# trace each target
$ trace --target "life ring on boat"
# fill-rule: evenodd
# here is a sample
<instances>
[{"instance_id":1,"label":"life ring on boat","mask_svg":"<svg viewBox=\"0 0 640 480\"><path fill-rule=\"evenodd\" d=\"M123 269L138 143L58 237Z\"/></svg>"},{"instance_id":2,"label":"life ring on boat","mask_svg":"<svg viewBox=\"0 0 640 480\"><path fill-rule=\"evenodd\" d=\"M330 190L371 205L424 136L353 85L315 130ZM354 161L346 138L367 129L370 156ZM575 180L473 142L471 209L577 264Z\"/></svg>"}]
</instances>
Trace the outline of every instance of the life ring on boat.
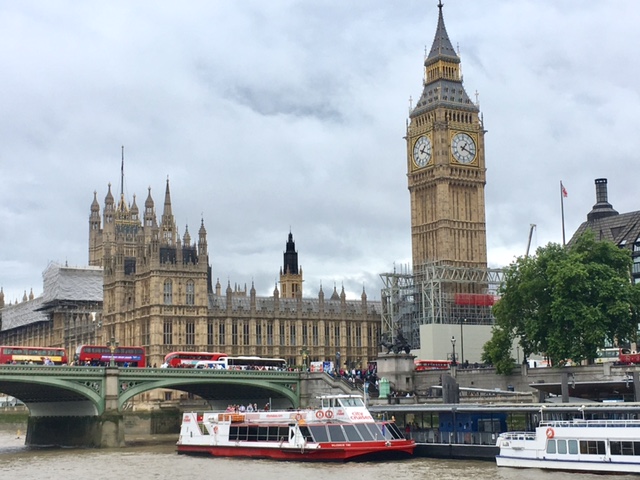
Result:
<instances>
[{"instance_id":1,"label":"life ring on boat","mask_svg":"<svg viewBox=\"0 0 640 480\"><path fill-rule=\"evenodd\" d=\"M296 421L298 421L302 420L303 416L299 413L298 412L295 416Z\"/></svg>"},{"instance_id":2,"label":"life ring on boat","mask_svg":"<svg viewBox=\"0 0 640 480\"><path fill-rule=\"evenodd\" d=\"M218 426L214 426L213 430L215 435L216 434L218 433Z\"/></svg>"},{"instance_id":3,"label":"life ring on boat","mask_svg":"<svg viewBox=\"0 0 640 480\"><path fill-rule=\"evenodd\" d=\"M550 427L546 429L546 437L549 439L553 439L555 435L554 429Z\"/></svg>"},{"instance_id":4,"label":"life ring on boat","mask_svg":"<svg viewBox=\"0 0 640 480\"><path fill-rule=\"evenodd\" d=\"M324 412L322 410L318 410L317 412L316 410L316 416L318 419L322 419L324 416Z\"/></svg>"},{"instance_id":5,"label":"life ring on boat","mask_svg":"<svg viewBox=\"0 0 640 480\"><path fill-rule=\"evenodd\" d=\"M325 413L325 417L328 418L332 418L333 416L333 411L329 410L328 409Z\"/></svg>"}]
</instances>

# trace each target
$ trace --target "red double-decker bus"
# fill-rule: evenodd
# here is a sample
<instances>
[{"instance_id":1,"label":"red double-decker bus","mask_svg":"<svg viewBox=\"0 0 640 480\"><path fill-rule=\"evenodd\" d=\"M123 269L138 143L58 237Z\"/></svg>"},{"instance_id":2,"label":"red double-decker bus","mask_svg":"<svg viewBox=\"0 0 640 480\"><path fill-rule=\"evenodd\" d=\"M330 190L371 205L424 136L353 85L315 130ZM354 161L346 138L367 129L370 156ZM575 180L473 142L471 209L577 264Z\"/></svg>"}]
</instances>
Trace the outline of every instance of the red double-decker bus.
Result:
<instances>
[{"instance_id":1,"label":"red double-decker bus","mask_svg":"<svg viewBox=\"0 0 640 480\"><path fill-rule=\"evenodd\" d=\"M166 355L162 367L167 368L195 368L198 362L215 362L227 357L227 353L213 352L172 352Z\"/></svg>"},{"instance_id":2,"label":"red double-decker bus","mask_svg":"<svg viewBox=\"0 0 640 480\"><path fill-rule=\"evenodd\" d=\"M106 366L110 364L112 358L115 365L122 367L146 367L146 355L143 347L129 346L119 346L112 352L110 347L106 346L88 345L82 345L77 348L74 360L77 365Z\"/></svg>"},{"instance_id":3,"label":"red double-decker bus","mask_svg":"<svg viewBox=\"0 0 640 480\"><path fill-rule=\"evenodd\" d=\"M416 359L414 362L415 367L415 371L441 370L449 369L451 366L451 361L447 360L420 360Z\"/></svg>"},{"instance_id":4,"label":"red double-decker bus","mask_svg":"<svg viewBox=\"0 0 640 480\"><path fill-rule=\"evenodd\" d=\"M29 364L52 365L60 365L67 364L68 360L65 348L49 347L6 346L0 346L0 364Z\"/></svg>"}]
</instances>

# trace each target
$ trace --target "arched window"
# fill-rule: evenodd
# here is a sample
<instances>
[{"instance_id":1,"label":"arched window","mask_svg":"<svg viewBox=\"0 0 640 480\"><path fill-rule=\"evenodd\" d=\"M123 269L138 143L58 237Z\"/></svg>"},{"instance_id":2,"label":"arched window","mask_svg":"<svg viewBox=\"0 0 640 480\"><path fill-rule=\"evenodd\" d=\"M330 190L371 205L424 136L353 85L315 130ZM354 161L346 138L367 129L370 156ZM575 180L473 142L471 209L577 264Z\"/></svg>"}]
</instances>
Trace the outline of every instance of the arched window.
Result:
<instances>
[{"instance_id":1,"label":"arched window","mask_svg":"<svg viewBox=\"0 0 640 480\"><path fill-rule=\"evenodd\" d=\"M164 304L167 305L172 305L172 281L170 280L165 280L164 285Z\"/></svg>"},{"instance_id":2,"label":"arched window","mask_svg":"<svg viewBox=\"0 0 640 480\"><path fill-rule=\"evenodd\" d=\"M195 283L191 280L187 282L186 287L186 304L189 305L194 305L195 303Z\"/></svg>"}]
</instances>

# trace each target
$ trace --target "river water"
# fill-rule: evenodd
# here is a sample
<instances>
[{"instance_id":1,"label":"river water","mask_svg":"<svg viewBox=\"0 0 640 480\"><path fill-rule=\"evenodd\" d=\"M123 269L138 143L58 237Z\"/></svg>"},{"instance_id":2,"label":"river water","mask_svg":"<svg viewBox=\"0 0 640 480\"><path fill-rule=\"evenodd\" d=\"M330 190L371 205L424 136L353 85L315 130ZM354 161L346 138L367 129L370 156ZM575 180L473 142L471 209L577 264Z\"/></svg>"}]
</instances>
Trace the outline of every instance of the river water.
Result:
<instances>
[{"instance_id":1,"label":"river water","mask_svg":"<svg viewBox=\"0 0 640 480\"><path fill-rule=\"evenodd\" d=\"M336 463L302 463L261 460L194 457L176 454L174 444L165 442L160 444L141 446L134 445L121 449L62 449L58 448L40 449L25 447L23 431L8 429L4 425L0 433L0 473L2 478L12 479L41 480L81 479L90 480L134 479L209 480L215 479L234 480L370 480L374 479L433 480L528 480L549 479L551 474L555 480L602 480L602 476L565 473L551 473L533 470L498 469L492 461L467 461L418 458L392 462ZM607 480L629 478L629 476L607 476Z\"/></svg>"}]
</instances>

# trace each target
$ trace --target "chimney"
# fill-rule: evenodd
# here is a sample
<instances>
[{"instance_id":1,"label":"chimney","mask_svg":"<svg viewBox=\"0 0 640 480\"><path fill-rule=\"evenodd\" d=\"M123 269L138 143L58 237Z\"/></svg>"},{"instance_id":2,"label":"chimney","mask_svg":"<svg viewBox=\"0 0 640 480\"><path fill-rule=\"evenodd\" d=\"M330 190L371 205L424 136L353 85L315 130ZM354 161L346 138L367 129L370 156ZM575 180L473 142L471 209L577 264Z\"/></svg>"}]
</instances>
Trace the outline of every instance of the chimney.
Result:
<instances>
[{"instance_id":1,"label":"chimney","mask_svg":"<svg viewBox=\"0 0 640 480\"><path fill-rule=\"evenodd\" d=\"M607 180L606 178L595 179L596 191L596 203L588 214L586 219L590 222L599 219L620 214L615 210L613 209L612 205L608 203Z\"/></svg>"}]
</instances>

